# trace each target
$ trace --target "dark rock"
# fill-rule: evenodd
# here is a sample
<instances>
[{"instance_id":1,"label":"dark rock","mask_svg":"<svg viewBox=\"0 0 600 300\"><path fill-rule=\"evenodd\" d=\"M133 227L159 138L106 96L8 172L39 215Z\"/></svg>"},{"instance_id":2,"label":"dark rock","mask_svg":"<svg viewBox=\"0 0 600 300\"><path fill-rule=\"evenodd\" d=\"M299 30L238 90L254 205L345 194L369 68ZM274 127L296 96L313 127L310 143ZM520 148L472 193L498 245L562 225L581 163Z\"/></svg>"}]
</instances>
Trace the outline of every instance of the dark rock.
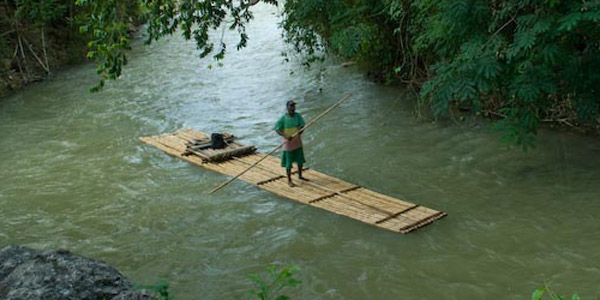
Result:
<instances>
[{"instance_id":1,"label":"dark rock","mask_svg":"<svg viewBox=\"0 0 600 300\"><path fill-rule=\"evenodd\" d=\"M116 270L103 262L86 258L64 250L40 252L28 248L17 246L10 246L0 250L0 299L14 300L79 299L102 300L106 299L131 300L153 299L146 291L133 291L131 282Z\"/></svg>"},{"instance_id":2,"label":"dark rock","mask_svg":"<svg viewBox=\"0 0 600 300\"><path fill-rule=\"evenodd\" d=\"M381 84L385 83L385 77L383 72L382 71L370 70L366 73L367 78L376 83Z\"/></svg>"}]
</instances>

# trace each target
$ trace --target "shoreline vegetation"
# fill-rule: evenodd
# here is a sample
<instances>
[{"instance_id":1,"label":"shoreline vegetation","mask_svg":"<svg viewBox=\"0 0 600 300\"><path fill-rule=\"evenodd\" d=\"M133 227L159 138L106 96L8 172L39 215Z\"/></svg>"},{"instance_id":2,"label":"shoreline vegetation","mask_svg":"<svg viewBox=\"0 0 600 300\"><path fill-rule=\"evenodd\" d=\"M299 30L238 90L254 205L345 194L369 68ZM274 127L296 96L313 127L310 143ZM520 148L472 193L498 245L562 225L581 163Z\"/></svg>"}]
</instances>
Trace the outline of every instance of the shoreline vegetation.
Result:
<instances>
[{"instance_id":1,"label":"shoreline vegetation","mask_svg":"<svg viewBox=\"0 0 600 300\"><path fill-rule=\"evenodd\" d=\"M0 97L4 97L11 93L22 89L32 83L44 80L55 71L67 66L82 63L89 61L88 52L92 35L84 31L80 28L87 18L91 17L89 10L78 1L72 0L45 0L39 1L25 0L0 1ZM141 13L130 9L129 14L122 24L127 34L134 33L137 25L141 24L140 17Z\"/></svg>"},{"instance_id":2,"label":"shoreline vegetation","mask_svg":"<svg viewBox=\"0 0 600 300\"><path fill-rule=\"evenodd\" d=\"M79 36L73 22L76 11L74 2L69 5L57 5L53 3L49 6L44 6L45 1L37 5L32 1L1 1L0 6L0 33L2 37L0 41L0 96L4 96L13 91L19 90L31 83L42 80L48 76L51 72L63 66L83 62L85 58L85 37Z\"/></svg>"},{"instance_id":3,"label":"shoreline vegetation","mask_svg":"<svg viewBox=\"0 0 600 300\"><path fill-rule=\"evenodd\" d=\"M299 52L305 53L307 65L323 59L323 54L332 53L346 60L352 60L384 83L403 83L418 96L418 114L437 119L447 119L460 124L460 116L465 114L482 116L492 120L504 143L521 146L525 150L535 145L535 136L540 125L564 126L591 133L600 133L599 109L600 105L600 2L505 0L501 1L463 0L451 1L435 0L421 1L387 0L349 1L289 0L284 3L284 19L282 23L286 41Z\"/></svg>"},{"instance_id":4,"label":"shoreline vegetation","mask_svg":"<svg viewBox=\"0 0 600 300\"><path fill-rule=\"evenodd\" d=\"M267 4L280 6L282 13L281 26L285 40L293 51L301 54L303 64L307 67L324 60L329 54L354 63L371 79L382 84L403 84L417 96L417 115L438 120L449 120L458 124L468 115L490 119L506 144L519 146L526 150L535 146L535 137L540 126L568 127L578 131L599 134L600 128L600 3L593 2L528 1L524 0L502 1L461 0L448 2L440 0L420 1L388 0L349 1L291 0L286 1L262 0ZM146 24L146 44L172 34L180 34L195 41L201 57L211 56L218 64L230 48L244 48L249 40L244 27L253 17L250 7L259 1L151 1L28 0L10 1L0 2L0 35L0 94L19 89L31 82L39 80L61 66L91 60L96 62L99 82L91 91L100 91L106 80L118 79L127 63L131 33L138 24ZM223 26L238 32L239 41L233 46L209 39L209 32Z\"/></svg>"}]
</instances>

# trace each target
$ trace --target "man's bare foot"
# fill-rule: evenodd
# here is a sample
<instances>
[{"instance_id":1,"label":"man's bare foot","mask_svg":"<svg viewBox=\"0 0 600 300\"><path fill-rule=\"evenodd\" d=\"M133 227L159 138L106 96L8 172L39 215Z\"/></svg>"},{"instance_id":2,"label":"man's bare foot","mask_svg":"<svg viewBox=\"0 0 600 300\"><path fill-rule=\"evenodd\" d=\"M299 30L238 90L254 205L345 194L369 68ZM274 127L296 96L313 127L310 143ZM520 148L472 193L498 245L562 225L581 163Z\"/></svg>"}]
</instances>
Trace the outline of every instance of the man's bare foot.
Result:
<instances>
[{"instance_id":1,"label":"man's bare foot","mask_svg":"<svg viewBox=\"0 0 600 300\"><path fill-rule=\"evenodd\" d=\"M301 180L306 181L310 181L310 180L302 176L297 177Z\"/></svg>"},{"instance_id":2,"label":"man's bare foot","mask_svg":"<svg viewBox=\"0 0 600 300\"><path fill-rule=\"evenodd\" d=\"M288 185L291 187L295 187L296 186L292 181L288 181Z\"/></svg>"}]
</instances>

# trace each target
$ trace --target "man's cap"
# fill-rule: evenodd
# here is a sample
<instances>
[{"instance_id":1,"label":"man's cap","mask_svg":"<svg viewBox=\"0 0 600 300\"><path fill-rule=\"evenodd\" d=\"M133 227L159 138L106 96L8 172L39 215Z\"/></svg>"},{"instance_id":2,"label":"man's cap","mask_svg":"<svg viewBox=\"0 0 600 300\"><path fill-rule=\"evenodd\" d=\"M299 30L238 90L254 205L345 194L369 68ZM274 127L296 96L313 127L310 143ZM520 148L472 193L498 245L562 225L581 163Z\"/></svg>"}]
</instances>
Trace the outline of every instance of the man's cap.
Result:
<instances>
[{"instance_id":1,"label":"man's cap","mask_svg":"<svg viewBox=\"0 0 600 300\"><path fill-rule=\"evenodd\" d=\"M286 107L290 105L294 105L297 103L293 100L288 100L286 103Z\"/></svg>"}]
</instances>

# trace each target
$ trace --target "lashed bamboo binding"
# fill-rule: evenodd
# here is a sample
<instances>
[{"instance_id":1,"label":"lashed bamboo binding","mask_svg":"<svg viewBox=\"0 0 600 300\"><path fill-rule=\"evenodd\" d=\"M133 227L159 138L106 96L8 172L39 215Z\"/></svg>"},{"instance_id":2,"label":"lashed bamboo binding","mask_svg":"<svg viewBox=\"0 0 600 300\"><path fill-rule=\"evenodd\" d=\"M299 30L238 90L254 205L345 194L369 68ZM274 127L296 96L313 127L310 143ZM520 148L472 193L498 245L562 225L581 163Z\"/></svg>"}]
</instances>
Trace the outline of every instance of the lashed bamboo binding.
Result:
<instances>
[{"instance_id":1,"label":"lashed bamboo binding","mask_svg":"<svg viewBox=\"0 0 600 300\"><path fill-rule=\"evenodd\" d=\"M238 178L260 188L286 198L311 206L316 207L381 228L401 233L408 233L446 216L445 212L435 210L375 192L310 169L303 170L303 175L311 181L306 182L295 179L297 186L292 188L288 186L284 168L280 166L279 157L269 156L256 167L243 174ZM144 142L154 146L170 155L180 158L197 165L231 176L235 176L263 157L264 154L256 153L254 146L245 146L235 141L235 137L230 134L225 134L225 140L229 142L227 147L223 149L212 149L204 147L211 139L204 133L187 128L178 132L139 138Z\"/></svg>"}]
</instances>

